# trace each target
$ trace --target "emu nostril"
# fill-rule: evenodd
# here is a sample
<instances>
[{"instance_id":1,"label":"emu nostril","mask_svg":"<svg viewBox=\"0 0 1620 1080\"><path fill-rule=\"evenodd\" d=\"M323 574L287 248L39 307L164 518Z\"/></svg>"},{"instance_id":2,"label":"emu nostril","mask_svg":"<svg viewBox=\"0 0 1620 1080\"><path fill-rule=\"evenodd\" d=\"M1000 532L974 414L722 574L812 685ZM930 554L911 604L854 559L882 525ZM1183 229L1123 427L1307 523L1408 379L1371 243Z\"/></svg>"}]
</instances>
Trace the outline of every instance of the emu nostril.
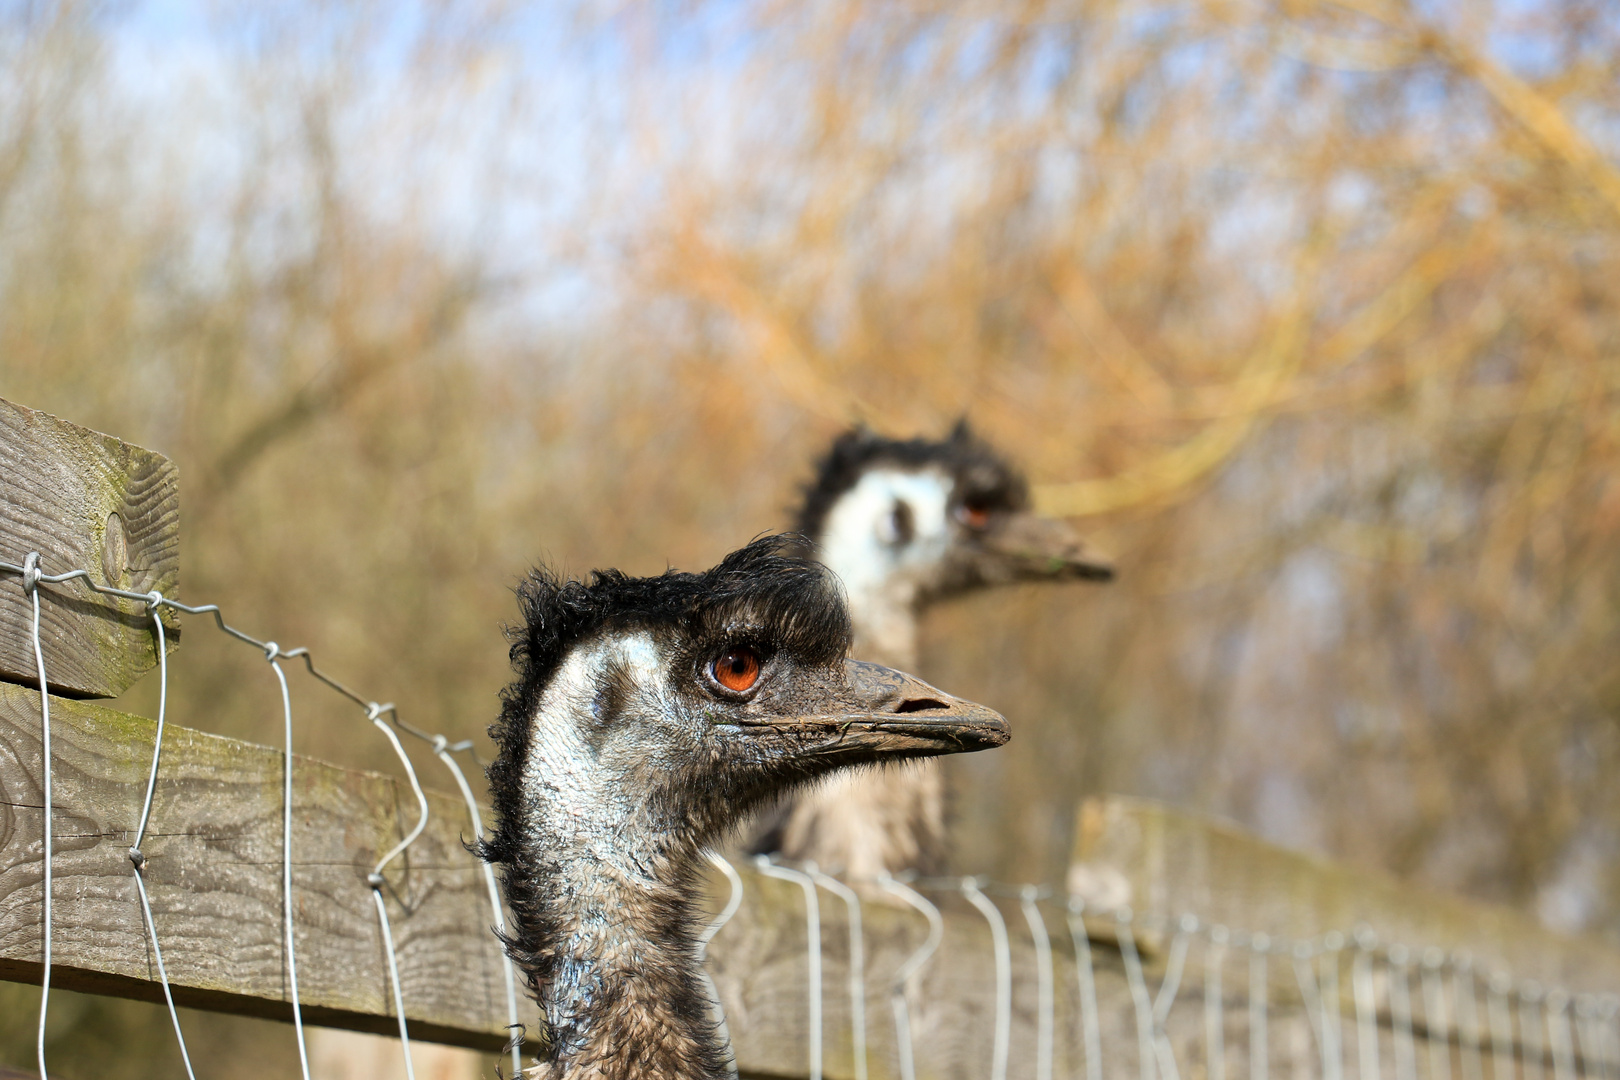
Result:
<instances>
[{"instance_id":1,"label":"emu nostril","mask_svg":"<svg viewBox=\"0 0 1620 1080\"><path fill-rule=\"evenodd\" d=\"M901 702L894 712L898 714L949 709L945 703L935 699L926 698L910 699Z\"/></svg>"}]
</instances>

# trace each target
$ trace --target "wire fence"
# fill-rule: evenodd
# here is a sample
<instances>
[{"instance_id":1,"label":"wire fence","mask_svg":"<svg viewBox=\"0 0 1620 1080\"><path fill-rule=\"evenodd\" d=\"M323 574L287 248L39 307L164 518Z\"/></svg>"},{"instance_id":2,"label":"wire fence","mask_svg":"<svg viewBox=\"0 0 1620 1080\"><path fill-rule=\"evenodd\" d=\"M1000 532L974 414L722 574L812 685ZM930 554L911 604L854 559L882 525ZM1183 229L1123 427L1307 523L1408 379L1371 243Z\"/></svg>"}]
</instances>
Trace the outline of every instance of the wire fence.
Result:
<instances>
[{"instance_id":1,"label":"wire fence","mask_svg":"<svg viewBox=\"0 0 1620 1080\"><path fill-rule=\"evenodd\" d=\"M384 869L410 847L427 827L429 807L410 756L395 733L396 729L426 743L452 776L467 806L474 836L483 837L482 814L455 753L472 753L471 741L450 742L444 735L427 732L402 720L395 705L367 698L317 667L309 648L282 649L275 641L262 641L228 624L217 604L190 606L156 592L138 593L97 584L86 570L76 569L56 574L43 573L38 552L30 552L20 564L0 561L0 573L16 575L31 606L31 641L40 689L43 758L42 987L36 1046L37 1064L42 1080L46 1075L46 1023L49 1009L53 915L52 864L53 800L49 678L40 637L40 587L79 583L97 594L141 602L153 625L159 680L159 703L152 759L135 840L128 852L156 968L189 1080L195 1080L162 954L143 873L148 861L141 848L149 821L161 760L168 693L167 653L163 609L211 617L219 631L262 652L276 677L282 705L284 748L282 875L283 926L290 1000L302 1078L310 1080L309 1060L298 987L292 887L293 715L290 690L281 661L301 659L310 677L355 704L386 739L403 766L420 812L415 823L409 824L401 841L381 857L368 877L384 946L406 1077L414 1080L407 1021L392 930L383 896ZM521 1033L515 975L511 962L502 955L510 1030ZM483 864L495 932L504 931L505 915L492 867ZM509 1048L514 1078L523 1069L520 1046L515 1035Z\"/></svg>"},{"instance_id":2,"label":"wire fence","mask_svg":"<svg viewBox=\"0 0 1620 1080\"><path fill-rule=\"evenodd\" d=\"M932 1072L1007 1080L1013 1042L1014 969L1032 986L1019 987L1026 1014L1020 1027L1019 1074L1049 1080L1059 1074L1057 1048L1063 1042L1067 1076L1145 1080L1261 1080L1276 1075L1364 1080L1613 1080L1620 1077L1620 994L1571 992L1479 966L1468 953L1382 941L1366 926L1296 940L1238 930L1191 915L1138 914L1127 908L1090 909L1082 899L1036 885L1007 885L976 878L840 880L833 891L853 906L842 932L848 939L848 1033L823 1029L823 921L810 883L825 888L832 881L813 864L794 865L761 857L761 872L798 881L805 889L809 1077L816 1080L829 1040L853 1048L855 1076L866 1075L866 996L859 897L892 896L922 915L929 929L921 947L892 973L887 989L894 1015L896 1075L915 1080L919 1047L913 1044L914 975L940 950L944 923L939 906L954 897L980 913L988 929L994 1008L983 1018L993 1033L983 1061L941 1069L942 1051L935 1046ZM1059 953L1053 946L1053 923L1068 943L1069 993L1058 994ZM725 911L707 931L710 938L745 902L736 880ZM1013 960L1016 922L1023 922L1020 964ZM1129 1015L1102 1015L1123 996ZM1108 979L1123 985L1123 995L1098 992Z\"/></svg>"},{"instance_id":3,"label":"wire fence","mask_svg":"<svg viewBox=\"0 0 1620 1080\"><path fill-rule=\"evenodd\" d=\"M906 1080L939 1070L918 1039L919 979L936 960L947 936L940 906L948 896L979 913L991 944L986 970L994 987L986 1059L950 1071L1007 1080L1012 1063L1037 1080L1064 1076L1145 1080L1261 1080L1276 1075L1327 1080L1488 1080L1536 1080L1620 1080L1620 995L1571 992L1479 966L1465 953L1379 940L1366 926L1289 940L1180 915L1089 908L1083 900L1039 884L1005 885L980 878L847 880L816 867L760 857L757 874L798 886L804 917L806 1076L821 1080L829 1044L847 1047L854 1080L867 1080L876 1039L866 997L874 980L887 990L891 1044L877 1068ZM402 720L396 707L364 696L317 667L308 648L285 649L230 626L217 605L190 606L156 592L140 593L98 585L85 570L45 573L35 552L16 563L0 561L0 573L16 576L32 611L31 642L39 684L43 755L42 986L36 1054L45 1076L45 1024L49 1009L53 923L51 685L39 633L41 589L73 587L141 603L152 624L159 682L156 731L139 820L128 855L153 959L187 1076L195 1080L164 962L145 877L147 836L162 757L169 685L163 610L211 616L218 631L262 653L277 680L283 719L282 910L288 988L303 1080L311 1076L297 983L292 882L292 697L282 662L300 660L311 677L355 706L398 756L416 801L415 820L400 821L401 837L367 875L384 948L406 1077L414 1080L406 1008L384 888L384 870L410 848L428 825L429 803L399 733L427 745L457 784L475 836L484 835L480 807L456 755L472 754L472 744L422 730ZM916 913L924 939L888 972L872 972L865 942L863 909L875 900ZM823 892L839 900L846 980L834 990L823 984ZM708 854L730 884L726 904L698 938L705 950L747 901L744 879L723 856ZM1014 1001L1021 975L1033 984L1033 1022L1015 1046ZM508 1023L521 1033L515 973L503 956ZM482 865L494 930L506 920L493 870ZM824 1008L829 992L838 997L849 1031L828 1031ZM514 1078L523 1067L516 1035L508 1049ZM1127 1005L1119 1010L1104 985L1122 984ZM720 994L710 982L718 1023L726 1030Z\"/></svg>"}]
</instances>

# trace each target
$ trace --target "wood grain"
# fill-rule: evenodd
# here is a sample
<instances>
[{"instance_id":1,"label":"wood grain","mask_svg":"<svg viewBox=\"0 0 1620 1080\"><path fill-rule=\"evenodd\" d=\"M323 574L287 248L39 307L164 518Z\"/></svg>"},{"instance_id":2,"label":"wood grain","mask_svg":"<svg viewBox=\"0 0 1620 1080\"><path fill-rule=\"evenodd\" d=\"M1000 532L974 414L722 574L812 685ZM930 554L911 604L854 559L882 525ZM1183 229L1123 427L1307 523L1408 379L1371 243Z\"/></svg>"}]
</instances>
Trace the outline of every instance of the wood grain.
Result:
<instances>
[{"instance_id":1,"label":"wood grain","mask_svg":"<svg viewBox=\"0 0 1620 1080\"><path fill-rule=\"evenodd\" d=\"M0 560L20 565L29 552L38 551L45 574L86 569L99 584L140 592L155 590L179 598L179 510L177 469L159 454L0 399ZM155 665L154 633L143 603L99 595L78 581L41 589L41 640L53 692L78 697L116 696ZM31 604L16 575L0 575L0 680L38 686L30 639ZM171 649L178 641L178 626L172 611L165 612Z\"/></svg>"},{"instance_id":2,"label":"wood grain","mask_svg":"<svg viewBox=\"0 0 1620 1080\"><path fill-rule=\"evenodd\" d=\"M201 1008L290 1020L281 929L281 755L279 751L170 726L166 730L163 765L144 852L157 932L178 1003ZM58 699L52 702L55 820L53 984L73 989L160 1000L127 852L139 810L156 724L96 706ZM380 852L401 838L401 821L415 822L416 803L407 786L388 777L295 758L294 887L298 981L306 1021L381 1033L395 1032L381 937L366 877ZM486 1050L498 1049L506 1037L504 985L482 871L460 840L471 828L461 799L433 792L428 830L388 872L387 899L396 942L407 1014L418 1037ZM26 688L0 685L0 978L38 982L41 956L41 832L39 696Z\"/></svg>"}]
</instances>

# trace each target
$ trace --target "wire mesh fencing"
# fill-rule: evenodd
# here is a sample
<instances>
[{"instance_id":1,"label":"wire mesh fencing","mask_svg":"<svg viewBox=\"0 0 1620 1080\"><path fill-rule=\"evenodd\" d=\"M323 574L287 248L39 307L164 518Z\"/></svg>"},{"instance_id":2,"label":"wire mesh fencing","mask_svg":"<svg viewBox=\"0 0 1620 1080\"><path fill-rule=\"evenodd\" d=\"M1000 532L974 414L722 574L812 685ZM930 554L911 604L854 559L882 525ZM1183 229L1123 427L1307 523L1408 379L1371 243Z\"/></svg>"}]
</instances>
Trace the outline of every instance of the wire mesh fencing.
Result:
<instances>
[{"instance_id":1,"label":"wire mesh fencing","mask_svg":"<svg viewBox=\"0 0 1620 1080\"><path fill-rule=\"evenodd\" d=\"M835 908L803 903L808 930L793 941L804 948L804 1072L813 1078L836 1056L839 1075L950 1076L1165 1080L1263 1080L1268 1077L1319 1077L1323 1080L1606 1080L1620 1076L1620 995L1571 992L1479 966L1467 953L1382 941L1366 926L1294 940L1236 929L1185 913L1175 916L1100 908L1042 886L1002 884L970 878L839 881L866 917L837 919ZM918 917L901 962L875 965L861 926L898 904ZM769 861L769 876L792 873L805 892L830 880L818 867ZM893 1022L868 1030L868 998L890 1002ZM755 925L742 954L753 955L769 947ZM732 888L727 908L746 917L750 904ZM717 976L723 991L750 973L739 971ZM977 912L981 927L941 911ZM848 979L827 979L829 961Z\"/></svg>"},{"instance_id":2,"label":"wire mesh fencing","mask_svg":"<svg viewBox=\"0 0 1620 1080\"><path fill-rule=\"evenodd\" d=\"M980 878L850 880L813 865L756 859L746 879L722 854L709 854L724 883L722 911L701 933L719 1025L737 1048L731 1062L769 1060L813 1078L969 1076L1146 1080L1263 1080L1272 1076L1349 1080L1620 1080L1620 996L1546 985L1477 962L1465 952L1379 939L1370 927L1327 929L1306 939L1288 939L1210 921L1192 913L1141 912L1093 905L1045 885L996 883ZM315 684L345 700L387 743L405 772L413 803L399 810L398 841L380 854L365 879L385 953L390 1002L410 1080L410 1028L385 874L424 834L431 806L401 735L429 749L455 782L473 837L484 833L480 806L460 762L473 748L407 723L394 705L363 695L317 666L308 648L285 649L228 624L218 606L100 586L81 568L47 574L35 552L16 563L0 561L0 573L14 577L32 611L31 640L40 693L43 804L41 936L43 967L37 1058L43 1076L53 942L51 680L38 626L42 589L136 601L151 623L159 686L155 734L128 860L151 956L188 1077L194 1074L165 964L148 874L155 856L146 849L163 758L169 680L165 611L209 616L217 631L262 655L274 678L284 741L281 798L281 940L302 1076L310 1078L299 992L292 842L294 697L284 664L298 660ZM522 1014L512 965L502 959L507 1021L521 1032ZM494 931L506 919L493 870L480 863ZM524 1064L516 1038L507 1051L514 1077Z\"/></svg>"},{"instance_id":3,"label":"wire mesh fencing","mask_svg":"<svg viewBox=\"0 0 1620 1080\"><path fill-rule=\"evenodd\" d=\"M308 674L319 684L353 703L389 744L403 766L419 810L416 821L404 824L404 837L378 860L368 878L385 952L405 1074L415 1080L394 939L384 896L384 870L414 843L427 825L429 808L413 764L395 731L425 742L454 779L468 810L473 837L483 836L481 811L455 754L472 752L471 741L450 742L444 735L427 732L402 720L395 705L368 699L316 666L308 648L283 649L274 641L260 640L227 623L217 604L191 606L157 592L139 593L100 585L82 568L49 575L41 570L39 553L31 551L20 564L0 561L0 573L16 575L31 607L31 644L37 668L41 707L43 799L42 874L42 988L36 1047L39 1075L46 1076L46 1025L50 1004L53 926L53 762L50 713L51 685L40 637L40 588L77 584L95 594L142 602L153 627L159 683L156 731L138 828L128 854L158 976L188 1078L195 1079L169 980L144 875L149 859L142 849L161 765L168 696L168 669L164 610L211 616L218 631L262 653L275 677L282 709L285 760L282 831L283 935L292 1016L303 1080L311 1080L298 983L292 865L293 749L293 707L283 661L301 660ZM515 976L510 961L503 958L508 1017L512 1030L521 1032ZM493 929L503 930L506 918L493 870L484 864ZM522 1070L521 1052L515 1037L509 1049L514 1077Z\"/></svg>"}]
</instances>

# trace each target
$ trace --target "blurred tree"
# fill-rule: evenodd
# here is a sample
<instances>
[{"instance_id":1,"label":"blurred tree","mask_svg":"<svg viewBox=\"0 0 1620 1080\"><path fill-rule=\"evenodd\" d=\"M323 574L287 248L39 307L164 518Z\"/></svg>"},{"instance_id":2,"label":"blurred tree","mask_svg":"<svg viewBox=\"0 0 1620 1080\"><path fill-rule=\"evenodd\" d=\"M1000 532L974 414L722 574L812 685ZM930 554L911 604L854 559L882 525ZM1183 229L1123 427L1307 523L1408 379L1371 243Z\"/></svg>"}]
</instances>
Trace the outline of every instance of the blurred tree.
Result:
<instances>
[{"instance_id":1,"label":"blurred tree","mask_svg":"<svg viewBox=\"0 0 1620 1080\"><path fill-rule=\"evenodd\" d=\"M430 728L471 736L494 716L511 582L534 560L637 571L706 564L758 531L782 525L812 456L846 423L936 433L963 414L1031 470L1046 509L1076 515L1119 556L1123 578L1109 590L995 594L945 610L930 628L924 676L1007 711L1018 735L1006 751L957 763L959 864L1010 878L1059 880L1076 799L1101 790L1144 793L1227 815L1276 838L1537 912L1557 927L1620 931L1620 681L1617 677L1620 391L1620 4L1598 0L1533 5L1369 0L1115 5L1096 0L986 4L847 0L812 4L616 5L541 12L480 4L180 8L47 3L0 8L0 394L163 450L182 466L185 599L220 601L242 624L315 649L326 666ZM277 716L262 662L194 624L174 665L176 721L271 740ZM351 764L392 767L356 712L307 683L293 686L303 748ZM31 1037L6 1029L0 1061L31 1061ZM65 1076L79 1069L71 1036L58 1045ZM154 688L140 686L122 704L149 709Z\"/></svg>"}]
</instances>

